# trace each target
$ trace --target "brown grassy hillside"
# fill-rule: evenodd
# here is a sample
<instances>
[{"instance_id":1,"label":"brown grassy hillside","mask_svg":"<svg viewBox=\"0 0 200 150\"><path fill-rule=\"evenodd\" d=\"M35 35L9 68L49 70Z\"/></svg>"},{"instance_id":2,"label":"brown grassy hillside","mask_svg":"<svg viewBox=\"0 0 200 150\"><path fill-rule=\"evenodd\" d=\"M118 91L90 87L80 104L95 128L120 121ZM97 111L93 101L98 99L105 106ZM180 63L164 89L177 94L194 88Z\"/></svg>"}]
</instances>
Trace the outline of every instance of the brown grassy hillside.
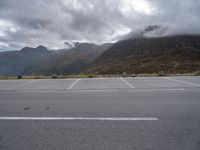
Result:
<instances>
[{"instance_id":1,"label":"brown grassy hillside","mask_svg":"<svg viewBox=\"0 0 200 150\"><path fill-rule=\"evenodd\" d=\"M90 66L85 73L102 74L121 74L126 71L129 74L153 73L157 73L162 70L168 73L189 73L194 72L200 70L200 36L184 36L179 36L156 38L143 38L131 39L118 42L111 47L106 51L99 57L94 61L93 65Z\"/></svg>"}]
</instances>

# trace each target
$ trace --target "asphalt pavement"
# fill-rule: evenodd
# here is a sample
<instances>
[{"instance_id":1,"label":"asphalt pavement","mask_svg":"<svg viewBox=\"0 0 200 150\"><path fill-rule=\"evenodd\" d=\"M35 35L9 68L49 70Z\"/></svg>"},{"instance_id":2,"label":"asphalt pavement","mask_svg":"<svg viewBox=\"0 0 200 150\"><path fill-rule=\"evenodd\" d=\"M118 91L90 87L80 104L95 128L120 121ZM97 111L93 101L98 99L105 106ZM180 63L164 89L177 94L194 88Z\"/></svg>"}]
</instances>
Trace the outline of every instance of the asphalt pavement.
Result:
<instances>
[{"instance_id":1,"label":"asphalt pavement","mask_svg":"<svg viewBox=\"0 0 200 150\"><path fill-rule=\"evenodd\" d=\"M200 150L200 77L138 77L134 78L99 78L77 79L15 80L0 80L0 150Z\"/></svg>"}]
</instances>

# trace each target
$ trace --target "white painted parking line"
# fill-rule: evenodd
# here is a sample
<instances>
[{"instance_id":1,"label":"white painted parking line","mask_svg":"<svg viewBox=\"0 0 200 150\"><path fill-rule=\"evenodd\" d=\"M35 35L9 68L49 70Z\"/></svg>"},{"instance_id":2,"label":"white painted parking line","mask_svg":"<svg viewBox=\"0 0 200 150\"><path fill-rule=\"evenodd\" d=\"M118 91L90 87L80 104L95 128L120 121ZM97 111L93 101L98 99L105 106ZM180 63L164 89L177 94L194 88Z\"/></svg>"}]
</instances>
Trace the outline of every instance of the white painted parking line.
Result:
<instances>
[{"instance_id":1,"label":"white painted parking line","mask_svg":"<svg viewBox=\"0 0 200 150\"><path fill-rule=\"evenodd\" d=\"M24 93L46 93L59 92L59 90L39 90L41 91L37 90L20 90L22 91L17 91L15 92ZM65 92L64 90L63 92Z\"/></svg>"},{"instance_id":2,"label":"white painted parking line","mask_svg":"<svg viewBox=\"0 0 200 150\"><path fill-rule=\"evenodd\" d=\"M138 89L133 91L142 92L153 92L151 91L155 92L159 91L168 92L173 92L180 91L184 91L186 90L182 88L176 89L169 89L163 88L165 89Z\"/></svg>"},{"instance_id":3,"label":"white painted parking line","mask_svg":"<svg viewBox=\"0 0 200 150\"><path fill-rule=\"evenodd\" d=\"M17 91L15 92L24 93L50 93L54 92L59 93L66 93L66 91L62 90L40 90L42 91L36 90L24 90L22 91ZM120 90L70 90L70 92L84 92L82 93L87 92L117 92Z\"/></svg>"},{"instance_id":4,"label":"white painted parking line","mask_svg":"<svg viewBox=\"0 0 200 150\"><path fill-rule=\"evenodd\" d=\"M101 93L106 92L115 92L126 91L130 92L130 90L126 89L120 89L122 90L117 89L113 89L109 90L110 89L106 90L90 89L83 90L85 89L81 90L83 89L78 90L76 89L74 90L70 90L70 92L85 93L93 93L91 92L96 93L94 92L98 93L103 92ZM159 88L153 89L155 88L151 89L152 88L148 89L138 88L134 90L131 90L131 92L146 92L150 91L148 92L155 91L170 91L168 92L173 91L171 92L176 91L185 91L185 89L183 88L161 88L157 89ZM20 91L13 90L20 93L66 93L66 91L64 90L60 90L61 89L57 90L18 90Z\"/></svg>"},{"instance_id":5,"label":"white painted parking line","mask_svg":"<svg viewBox=\"0 0 200 150\"><path fill-rule=\"evenodd\" d=\"M116 92L121 91L116 89L115 91L115 89L111 90L107 89L109 90L103 90L99 89L101 90L96 89L92 90L94 89L88 89L84 90L75 90L73 91L82 92Z\"/></svg>"},{"instance_id":6,"label":"white painted parking line","mask_svg":"<svg viewBox=\"0 0 200 150\"><path fill-rule=\"evenodd\" d=\"M105 117L107 118L103 117L102 118L98 117L0 117L0 120L6 120L4 121L8 120L6 121L12 120L10 121L19 120L28 120L32 121L30 120L37 121L35 120L42 121L59 121L70 120L74 121L72 120L93 121L158 121L159 119L155 117Z\"/></svg>"},{"instance_id":7,"label":"white painted parking line","mask_svg":"<svg viewBox=\"0 0 200 150\"><path fill-rule=\"evenodd\" d=\"M114 78L82 78L82 80L106 80L117 79L119 78L114 77L116 78L112 77Z\"/></svg>"},{"instance_id":8,"label":"white painted parking line","mask_svg":"<svg viewBox=\"0 0 200 150\"><path fill-rule=\"evenodd\" d=\"M136 88L134 86L121 77L119 78L127 85L132 88Z\"/></svg>"},{"instance_id":9,"label":"white painted parking line","mask_svg":"<svg viewBox=\"0 0 200 150\"><path fill-rule=\"evenodd\" d=\"M68 90L73 88L73 86L74 86L82 79L80 78L78 79L74 82L67 88Z\"/></svg>"},{"instance_id":10,"label":"white painted parking line","mask_svg":"<svg viewBox=\"0 0 200 150\"><path fill-rule=\"evenodd\" d=\"M27 85L28 85L41 81L43 79L37 79L29 81L28 81L20 85L16 86L12 88L14 90L18 88L21 88Z\"/></svg>"},{"instance_id":11,"label":"white painted parking line","mask_svg":"<svg viewBox=\"0 0 200 150\"><path fill-rule=\"evenodd\" d=\"M162 79L164 79L173 81L187 84L195 86L200 87L200 84L193 83L184 81L171 78L167 78L169 77L165 78Z\"/></svg>"}]
</instances>

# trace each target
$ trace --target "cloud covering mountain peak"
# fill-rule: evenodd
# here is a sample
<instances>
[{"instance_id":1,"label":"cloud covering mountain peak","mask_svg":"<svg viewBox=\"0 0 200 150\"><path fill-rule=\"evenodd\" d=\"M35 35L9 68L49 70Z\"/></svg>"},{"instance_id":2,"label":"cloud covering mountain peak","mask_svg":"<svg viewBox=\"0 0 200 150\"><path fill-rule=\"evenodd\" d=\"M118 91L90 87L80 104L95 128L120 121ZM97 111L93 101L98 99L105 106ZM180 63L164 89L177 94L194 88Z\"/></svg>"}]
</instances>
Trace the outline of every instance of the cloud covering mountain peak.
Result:
<instances>
[{"instance_id":1,"label":"cloud covering mountain peak","mask_svg":"<svg viewBox=\"0 0 200 150\"><path fill-rule=\"evenodd\" d=\"M56 49L65 47L65 41L73 42L74 41L85 41L97 43L110 42L119 40L124 36L142 29L150 25L159 25L166 28L160 28L151 32L148 32L148 36L152 36L159 33L160 35L165 36L180 34L200 34L200 25L199 27L200 19L200 0L169 0L165 1L161 0L87 0L29 0L0 0L0 50L10 50L19 49L26 46L30 46L45 45L46 47Z\"/></svg>"}]
</instances>

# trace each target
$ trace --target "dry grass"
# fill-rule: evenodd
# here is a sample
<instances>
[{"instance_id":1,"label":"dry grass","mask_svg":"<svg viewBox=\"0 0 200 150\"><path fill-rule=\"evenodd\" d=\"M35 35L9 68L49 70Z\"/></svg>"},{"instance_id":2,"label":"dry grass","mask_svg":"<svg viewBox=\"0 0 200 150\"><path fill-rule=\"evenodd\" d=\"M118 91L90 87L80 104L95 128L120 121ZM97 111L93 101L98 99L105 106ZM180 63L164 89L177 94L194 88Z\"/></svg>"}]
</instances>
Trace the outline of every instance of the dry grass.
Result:
<instances>
[{"instance_id":1,"label":"dry grass","mask_svg":"<svg viewBox=\"0 0 200 150\"><path fill-rule=\"evenodd\" d=\"M111 74L100 75L92 74L84 74L74 75L52 76L22 76L21 80L22 79L57 79L74 78L102 78L107 77L111 78L115 77L158 77L159 75L159 73L155 73L147 74L149 73L140 74L136 74L132 73L134 74L128 74L125 76L123 75L125 74L115 74L117 75ZM189 73L177 74L167 74L163 76L200 76L200 71L196 71L198 72ZM0 76L0 80L15 80L19 78L16 76Z\"/></svg>"}]
</instances>

